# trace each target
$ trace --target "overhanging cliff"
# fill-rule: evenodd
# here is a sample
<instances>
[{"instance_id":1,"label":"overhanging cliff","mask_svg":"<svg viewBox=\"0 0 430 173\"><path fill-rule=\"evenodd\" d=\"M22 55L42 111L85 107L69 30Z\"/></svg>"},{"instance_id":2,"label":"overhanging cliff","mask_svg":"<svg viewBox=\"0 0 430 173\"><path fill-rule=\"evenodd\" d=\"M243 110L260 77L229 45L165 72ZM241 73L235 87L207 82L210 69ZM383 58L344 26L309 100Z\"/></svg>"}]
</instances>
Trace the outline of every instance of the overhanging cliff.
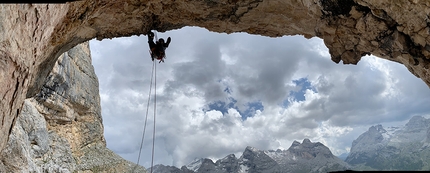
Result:
<instances>
[{"instance_id":1,"label":"overhanging cliff","mask_svg":"<svg viewBox=\"0 0 430 173\"><path fill-rule=\"evenodd\" d=\"M302 35L307 38L318 37L323 39L330 52L332 59L335 63L356 64L365 54L372 54L382 58L404 64L414 75L422 79L426 84L430 86L430 77L428 73L430 53L430 2L422 0L387 1L375 0L307 0L297 1L275 0L214 0L196 1L154 0L88 1L84 0L62 4L2 4L0 12L0 130L0 151L4 150L9 136L26 99L34 96L39 92L44 82L59 56L76 45L93 38L100 39L143 34L152 29L164 31L180 28L184 26L200 26L216 32L244 32L273 37L288 35Z\"/></svg>"},{"instance_id":2,"label":"overhanging cliff","mask_svg":"<svg viewBox=\"0 0 430 173\"><path fill-rule=\"evenodd\" d=\"M35 96L25 99L22 109L13 127L5 148L0 154L2 159L0 163L0 172L32 172L36 173L47 172L145 172L144 168L125 160L106 147L106 142L103 135L103 130L98 81L92 63L88 41L84 42L64 53L59 57L40 90Z\"/></svg>"}]
</instances>

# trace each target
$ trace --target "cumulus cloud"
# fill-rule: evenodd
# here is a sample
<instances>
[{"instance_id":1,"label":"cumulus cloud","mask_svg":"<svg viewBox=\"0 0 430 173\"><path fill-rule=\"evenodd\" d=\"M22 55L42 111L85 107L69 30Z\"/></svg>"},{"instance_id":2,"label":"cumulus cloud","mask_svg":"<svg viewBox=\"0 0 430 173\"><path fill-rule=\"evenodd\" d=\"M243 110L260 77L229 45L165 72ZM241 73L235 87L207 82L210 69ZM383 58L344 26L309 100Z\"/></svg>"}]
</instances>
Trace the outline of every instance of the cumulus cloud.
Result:
<instances>
[{"instance_id":1,"label":"cumulus cloud","mask_svg":"<svg viewBox=\"0 0 430 173\"><path fill-rule=\"evenodd\" d=\"M213 33L201 28L187 27L182 29L157 34L159 38L172 37L172 42L166 51L167 57L165 63L157 64L157 105L155 163L178 166L190 163L193 159L205 157L218 159L232 153L241 154L247 145L266 150L271 149L287 149L294 140L301 141L305 138L321 142L329 147L335 155L347 152L353 140L371 125L380 124L398 125L414 115L426 115L430 111L428 106L430 90L421 80L415 77L402 65L370 56L362 58L358 65L345 65L333 63L323 42L319 38L306 39L301 36L287 36L279 38L271 38L240 33L232 34ZM146 113L152 65L149 55L146 35L90 42L94 66L99 79L103 120L107 145L112 150L132 162L136 162ZM151 158L153 111L150 105L148 123L142 155L142 165L149 167Z\"/></svg>"}]
</instances>

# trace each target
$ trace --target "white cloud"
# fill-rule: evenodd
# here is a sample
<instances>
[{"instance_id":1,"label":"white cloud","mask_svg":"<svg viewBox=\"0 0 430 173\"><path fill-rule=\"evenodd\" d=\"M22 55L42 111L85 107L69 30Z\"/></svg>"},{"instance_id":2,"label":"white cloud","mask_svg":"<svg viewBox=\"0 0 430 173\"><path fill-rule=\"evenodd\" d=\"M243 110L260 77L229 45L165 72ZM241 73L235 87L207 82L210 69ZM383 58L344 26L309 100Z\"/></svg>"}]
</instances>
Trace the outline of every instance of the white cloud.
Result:
<instances>
[{"instance_id":1,"label":"white cloud","mask_svg":"<svg viewBox=\"0 0 430 173\"><path fill-rule=\"evenodd\" d=\"M182 29L158 34L159 38L171 36L172 42L166 52L168 57L165 63L157 64L157 106L155 163L181 166L201 157L220 158L232 153L240 153L248 146L264 149L288 148L294 140L301 141L305 138L324 143L336 154L348 151L352 141L372 125L380 123L394 124L405 121L415 114L429 114L430 109L427 105L430 97L430 91L426 85L407 71L405 67L398 64L366 56L356 65L348 65L336 64L331 61L327 49L319 38L308 39L299 36L272 38L243 34L216 34L200 28L187 27ZM90 42L95 69L100 81L100 89L105 136L109 148L132 162L136 162L146 110L152 63L149 57L146 36L125 38ZM151 104L150 108L141 164L148 167L150 163L153 117ZM301 91L302 87L292 82L302 78L307 80L313 89L304 90L304 100L296 101L290 93ZM243 114L252 102L261 103L253 115L244 119ZM224 110L207 110L210 104L224 102L226 106ZM290 103L284 104L287 99Z\"/></svg>"}]
</instances>

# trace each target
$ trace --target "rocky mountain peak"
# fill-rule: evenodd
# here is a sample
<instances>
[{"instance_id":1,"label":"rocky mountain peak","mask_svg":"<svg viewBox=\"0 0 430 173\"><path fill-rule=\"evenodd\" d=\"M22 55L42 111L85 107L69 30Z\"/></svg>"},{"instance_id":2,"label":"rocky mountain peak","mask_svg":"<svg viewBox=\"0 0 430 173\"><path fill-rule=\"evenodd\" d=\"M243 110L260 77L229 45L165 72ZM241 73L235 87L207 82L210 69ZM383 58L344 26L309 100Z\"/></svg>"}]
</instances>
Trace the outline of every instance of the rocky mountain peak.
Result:
<instances>
[{"instance_id":1,"label":"rocky mountain peak","mask_svg":"<svg viewBox=\"0 0 430 173\"><path fill-rule=\"evenodd\" d=\"M423 129L425 129L429 128L430 124L430 123L429 119L427 119L421 116L413 116L408 122L405 126L405 130L410 131L415 131Z\"/></svg>"},{"instance_id":2,"label":"rocky mountain peak","mask_svg":"<svg viewBox=\"0 0 430 173\"><path fill-rule=\"evenodd\" d=\"M360 168L373 169L416 170L419 170L425 167L425 165L429 166L425 160L430 159L430 149L428 144L430 121L422 116L414 116L403 127L391 127L383 128L382 125L376 125L369 128L369 130L360 135L357 139L353 141L350 154L348 156L345 161L350 164Z\"/></svg>"},{"instance_id":3,"label":"rocky mountain peak","mask_svg":"<svg viewBox=\"0 0 430 173\"><path fill-rule=\"evenodd\" d=\"M214 163L211 159L204 159L204 158L195 160L186 166L182 166L181 169L169 167L170 166L158 166L154 169L155 173L164 173L171 171L181 173L199 173L203 172L224 173L239 173L243 172L256 173L261 173L284 172L288 173L303 172L325 172L348 169L349 167L346 163L331 154L331 151L321 143L317 142L312 142L308 139L304 139L302 143L294 141L289 150L280 150L282 149L264 151L250 146L246 147L241 157L238 160L234 154L230 154L223 158L218 160Z\"/></svg>"},{"instance_id":4,"label":"rocky mountain peak","mask_svg":"<svg viewBox=\"0 0 430 173\"><path fill-rule=\"evenodd\" d=\"M259 152L259 150L253 147L249 146L247 146L244 151L245 152L249 152L254 153L255 152Z\"/></svg>"},{"instance_id":5,"label":"rocky mountain peak","mask_svg":"<svg viewBox=\"0 0 430 173\"><path fill-rule=\"evenodd\" d=\"M348 163L352 164L356 164L363 163L366 159L371 157L376 153L372 152L374 151L381 147L381 143L384 139L382 132L387 131L381 126L383 125L375 125L377 126L372 126L365 132L352 142L352 145L349 156L344 160Z\"/></svg>"},{"instance_id":6,"label":"rocky mountain peak","mask_svg":"<svg viewBox=\"0 0 430 173\"><path fill-rule=\"evenodd\" d=\"M221 163L226 162L237 160L236 156L234 154L230 154L225 157L217 161L217 163Z\"/></svg>"},{"instance_id":7,"label":"rocky mountain peak","mask_svg":"<svg viewBox=\"0 0 430 173\"><path fill-rule=\"evenodd\" d=\"M312 142L308 139L304 139L302 143L300 144L299 142L295 141L294 141L292 145L287 151L294 155L296 157L298 157L308 159L312 159L316 157L318 156L316 155L321 155L325 157L330 158L334 157L328 147L319 142L314 143Z\"/></svg>"},{"instance_id":8,"label":"rocky mountain peak","mask_svg":"<svg viewBox=\"0 0 430 173\"><path fill-rule=\"evenodd\" d=\"M371 126L369 129L369 131L371 131L375 133L385 133L386 131L381 124L377 124L379 125Z\"/></svg>"},{"instance_id":9,"label":"rocky mountain peak","mask_svg":"<svg viewBox=\"0 0 430 173\"><path fill-rule=\"evenodd\" d=\"M155 165L147 170L150 171L152 169L153 169L152 172L163 173L182 173L182 169L187 169L185 168L179 169L179 168L172 166L168 166L167 164L167 166L159 164L157 165Z\"/></svg>"},{"instance_id":10,"label":"rocky mountain peak","mask_svg":"<svg viewBox=\"0 0 430 173\"><path fill-rule=\"evenodd\" d=\"M301 143L297 141L292 142L291 146L286 150L277 149L264 151L250 146L246 147L242 155L238 160L233 153L215 162L209 159L201 159L194 162L193 165L198 165L193 172L211 172L222 173L233 172L237 173L242 172L326 172L350 169L359 170L375 169L380 170L418 170L427 169L430 165L425 161L430 159L430 144L423 139L429 139L430 128L424 128L428 126L428 120L419 116L411 118L405 127L384 127L380 124L369 127L367 131L360 135L354 142L350 152L345 162L334 156L332 154L328 147L319 142L313 142L309 139L304 139ZM422 130L414 131L405 130L406 126L413 127ZM181 173L190 173L188 169L182 166ZM172 168L166 167L166 170L172 170Z\"/></svg>"},{"instance_id":11,"label":"rocky mountain peak","mask_svg":"<svg viewBox=\"0 0 430 173\"><path fill-rule=\"evenodd\" d=\"M353 141L352 146L352 148L357 147L359 147L356 145L370 145L382 142L384 138L382 134L383 133L387 131L381 126L383 125L374 125L376 126L371 126L366 132L360 135L357 139ZM351 150L352 152L352 149Z\"/></svg>"},{"instance_id":12,"label":"rocky mountain peak","mask_svg":"<svg viewBox=\"0 0 430 173\"><path fill-rule=\"evenodd\" d=\"M301 145L301 143L297 141L293 141L292 145L289 147L292 148L297 147Z\"/></svg>"},{"instance_id":13,"label":"rocky mountain peak","mask_svg":"<svg viewBox=\"0 0 430 173\"><path fill-rule=\"evenodd\" d=\"M186 164L186 168L193 171L197 171L202 164L203 160L202 158L200 159L196 159L192 161L192 162L187 165Z\"/></svg>"},{"instance_id":14,"label":"rocky mountain peak","mask_svg":"<svg viewBox=\"0 0 430 173\"><path fill-rule=\"evenodd\" d=\"M234 154L230 154L225 157L221 159L216 161L216 165L218 165L218 166L221 170L225 170L227 172L238 172L240 170L239 161Z\"/></svg>"},{"instance_id":15,"label":"rocky mountain peak","mask_svg":"<svg viewBox=\"0 0 430 173\"><path fill-rule=\"evenodd\" d=\"M303 145L305 143L313 143L309 140L311 139L306 138L302 141Z\"/></svg>"},{"instance_id":16,"label":"rocky mountain peak","mask_svg":"<svg viewBox=\"0 0 430 173\"><path fill-rule=\"evenodd\" d=\"M202 160L201 165L197 171L198 172L210 172L208 171L212 170L216 169L217 166L211 159L205 158L203 159Z\"/></svg>"},{"instance_id":17,"label":"rocky mountain peak","mask_svg":"<svg viewBox=\"0 0 430 173\"><path fill-rule=\"evenodd\" d=\"M234 154L230 154L225 157L221 159L216 161L216 164L227 164L236 163L238 159L236 157Z\"/></svg>"},{"instance_id":18,"label":"rocky mountain peak","mask_svg":"<svg viewBox=\"0 0 430 173\"><path fill-rule=\"evenodd\" d=\"M239 159L239 164L244 166L244 170L248 170L250 172L267 172L267 171L271 172L279 170L279 166L276 161L275 161L264 152L253 147L251 147L247 146L245 150L242 155Z\"/></svg>"}]
</instances>

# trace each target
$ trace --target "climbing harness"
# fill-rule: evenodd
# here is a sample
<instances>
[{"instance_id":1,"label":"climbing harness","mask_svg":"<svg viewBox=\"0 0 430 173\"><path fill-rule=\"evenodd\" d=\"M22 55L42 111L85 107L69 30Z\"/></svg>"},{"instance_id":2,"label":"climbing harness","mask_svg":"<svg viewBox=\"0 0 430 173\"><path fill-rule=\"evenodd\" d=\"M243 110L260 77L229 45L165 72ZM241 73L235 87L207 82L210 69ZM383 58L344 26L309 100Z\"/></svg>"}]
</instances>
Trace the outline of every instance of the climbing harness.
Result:
<instances>
[{"instance_id":1,"label":"climbing harness","mask_svg":"<svg viewBox=\"0 0 430 173\"><path fill-rule=\"evenodd\" d=\"M153 107L154 111L153 118L153 132L152 147L151 166L151 173L153 172L154 152L155 145L155 141L156 121L156 77L156 64L154 60L153 63L151 75L149 92L146 112L144 125L141 142L139 151L138 158L136 165L133 169L132 171L133 173L135 169L139 164L140 160L141 152L143 145L146 129L147 121L148 117L148 113L150 104L151 95L153 80L154 77L154 103Z\"/></svg>"}]
</instances>

